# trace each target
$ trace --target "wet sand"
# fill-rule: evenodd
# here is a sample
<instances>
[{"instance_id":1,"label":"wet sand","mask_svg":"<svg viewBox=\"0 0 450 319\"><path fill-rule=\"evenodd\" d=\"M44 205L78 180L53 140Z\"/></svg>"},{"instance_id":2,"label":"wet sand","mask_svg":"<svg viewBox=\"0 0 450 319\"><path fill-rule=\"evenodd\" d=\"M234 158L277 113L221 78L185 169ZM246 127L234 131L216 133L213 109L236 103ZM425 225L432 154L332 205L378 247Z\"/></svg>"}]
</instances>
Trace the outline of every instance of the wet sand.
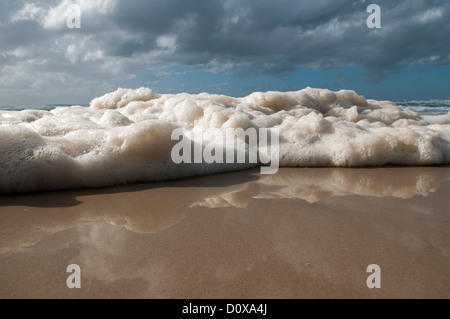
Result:
<instances>
[{"instance_id":1,"label":"wet sand","mask_svg":"<svg viewBox=\"0 0 450 319\"><path fill-rule=\"evenodd\" d=\"M77 190L0 196L0 298L450 298L450 167L417 167L413 168L378 168L356 169L326 168L284 168L274 175L260 175L258 169L163 183L142 184L91 190ZM78 264L81 269L81 289L69 289L66 285L68 264ZM381 289L368 289L366 267L377 263L381 268Z\"/></svg>"}]
</instances>

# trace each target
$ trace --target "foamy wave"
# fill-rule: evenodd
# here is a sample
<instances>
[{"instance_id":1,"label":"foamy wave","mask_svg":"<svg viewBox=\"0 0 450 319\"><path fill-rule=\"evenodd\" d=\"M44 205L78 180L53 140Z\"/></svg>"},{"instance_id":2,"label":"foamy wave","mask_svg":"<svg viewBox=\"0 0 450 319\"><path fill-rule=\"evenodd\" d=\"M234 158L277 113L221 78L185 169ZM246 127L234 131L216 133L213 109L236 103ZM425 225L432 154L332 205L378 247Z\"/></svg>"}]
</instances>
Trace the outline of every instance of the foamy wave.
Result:
<instances>
[{"instance_id":1,"label":"foamy wave","mask_svg":"<svg viewBox=\"0 0 450 319\"><path fill-rule=\"evenodd\" d=\"M450 125L446 122L439 124L430 123L411 110L403 109L391 102L368 100L352 91L346 90L335 92L324 89L307 88L296 92L256 92L246 97L240 98L202 93L197 95L185 94L156 94L146 87L135 90L121 89L93 100L88 107L77 106L56 108L50 111L40 110L0 111L0 142L2 153L0 160L0 192L20 192L51 189L98 187L144 181L157 181L243 169L256 166L258 164L174 164L171 158L171 149L178 142L170 140L173 129L182 128L187 131L212 128L278 128L280 136L280 166L339 166L344 167L390 165L421 165L450 164Z\"/></svg>"}]
</instances>

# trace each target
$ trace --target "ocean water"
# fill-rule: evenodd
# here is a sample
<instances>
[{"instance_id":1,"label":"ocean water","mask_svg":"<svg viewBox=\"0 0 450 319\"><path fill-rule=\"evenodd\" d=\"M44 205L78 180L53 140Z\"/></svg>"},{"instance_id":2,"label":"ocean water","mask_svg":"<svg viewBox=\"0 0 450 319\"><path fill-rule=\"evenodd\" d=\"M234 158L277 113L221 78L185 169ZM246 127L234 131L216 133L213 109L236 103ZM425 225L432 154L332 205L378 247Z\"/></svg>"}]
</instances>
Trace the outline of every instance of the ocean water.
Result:
<instances>
[{"instance_id":1,"label":"ocean water","mask_svg":"<svg viewBox=\"0 0 450 319\"><path fill-rule=\"evenodd\" d=\"M55 108L58 107L68 107L75 106L72 104L50 104L48 105L40 105L20 106L0 106L0 111L21 111L29 109L36 110L43 110L50 111ZM90 105L80 105L83 106L87 107Z\"/></svg>"},{"instance_id":2,"label":"ocean water","mask_svg":"<svg viewBox=\"0 0 450 319\"><path fill-rule=\"evenodd\" d=\"M397 105L404 108L414 111L421 115L429 116L438 115L447 115L450 111L450 100L439 100L433 99L431 100L404 100L392 101ZM49 105L25 106L0 106L0 111L20 111L28 109L41 110L45 110L50 111L57 107L69 107L75 105L69 104L51 104ZM89 105L80 105L82 106L89 107Z\"/></svg>"},{"instance_id":3,"label":"ocean water","mask_svg":"<svg viewBox=\"0 0 450 319\"><path fill-rule=\"evenodd\" d=\"M450 101L399 101L395 102L368 100L351 90L334 91L309 88L292 92L256 92L241 98L210 94L158 94L147 88L134 89L120 89L92 100L89 106L80 106L4 107L0 108L0 193L7 193L70 188L99 187L121 184L177 179L198 175L245 169L260 165L245 163L222 164L218 163L176 164L171 160L171 150L177 142L171 139L171 133L179 127L187 133L212 128L224 131L230 128L266 128L279 133L279 164L285 167L315 167L319 166L350 167L396 165L450 165Z\"/></svg>"},{"instance_id":4,"label":"ocean water","mask_svg":"<svg viewBox=\"0 0 450 319\"><path fill-rule=\"evenodd\" d=\"M422 115L445 115L449 113L450 109L450 100L400 100L395 102L398 106L406 108L416 112Z\"/></svg>"}]
</instances>

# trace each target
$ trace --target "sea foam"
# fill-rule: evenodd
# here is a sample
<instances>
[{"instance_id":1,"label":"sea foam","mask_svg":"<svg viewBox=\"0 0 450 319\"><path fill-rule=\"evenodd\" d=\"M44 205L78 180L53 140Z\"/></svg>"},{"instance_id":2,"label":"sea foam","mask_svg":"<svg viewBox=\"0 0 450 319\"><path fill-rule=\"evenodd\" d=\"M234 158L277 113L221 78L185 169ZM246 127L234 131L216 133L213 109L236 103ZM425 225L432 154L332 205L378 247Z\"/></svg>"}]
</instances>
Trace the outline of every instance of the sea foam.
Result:
<instances>
[{"instance_id":1,"label":"sea foam","mask_svg":"<svg viewBox=\"0 0 450 319\"><path fill-rule=\"evenodd\" d=\"M256 92L241 98L203 93L195 95L185 93L177 94L156 94L150 88L128 89L119 89L91 101L90 106L57 107L49 111L42 110L0 111L0 192L5 193L55 189L97 187L138 182L158 181L244 169L259 165L247 163L222 164L192 163L175 164L171 158L171 149L178 142L171 139L171 134L175 128L181 128L187 132L200 129L218 128L224 131L228 128L276 128L279 133L279 165L286 167L340 166L344 167L395 165L450 165L450 116L442 117L436 122L422 118L414 111L402 108L389 101L368 100L351 90L334 91L309 88L293 92Z\"/></svg>"}]
</instances>

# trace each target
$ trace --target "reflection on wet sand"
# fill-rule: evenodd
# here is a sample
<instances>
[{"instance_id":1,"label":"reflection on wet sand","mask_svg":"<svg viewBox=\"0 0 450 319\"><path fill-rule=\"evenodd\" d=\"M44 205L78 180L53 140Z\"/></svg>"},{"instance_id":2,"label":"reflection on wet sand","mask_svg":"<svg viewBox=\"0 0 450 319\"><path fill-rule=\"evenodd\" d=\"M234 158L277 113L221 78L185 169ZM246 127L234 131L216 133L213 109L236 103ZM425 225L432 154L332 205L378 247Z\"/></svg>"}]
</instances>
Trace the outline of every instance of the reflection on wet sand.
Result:
<instances>
[{"instance_id":1,"label":"reflection on wet sand","mask_svg":"<svg viewBox=\"0 0 450 319\"><path fill-rule=\"evenodd\" d=\"M443 168L406 168L381 168L355 169L333 168L310 169L286 168L280 170L276 175L261 175L258 180L238 186L235 190L216 196L206 198L194 204L214 208L231 206L244 209L252 200L261 199L284 199L291 198L302 199L310 203L319 202L322 198L355 195L375 197L396 197L404 199L419 195L426 196L436 191L442 181L450 178L450 170Z\"/></svg>"},{"instance_id":2,"label":"reflection on wet sand","mask_svg":"<svg viewBox=\"0 0 450 319\"><path fill-rule=\"evenodd\" d=\"M276 175L259 175L257 170L253 170L165 183L135 185L105 189L39 193L0 197L0 283L0 297L122 297L180 298L260 298L349 297L450 297L450 274L448 266L450 259L450 222L448 206L450 167L427 167L423 168L374 168L370 169L308 168L281 169ZM377 262L383 269L384 290L372 291L365 286L365 266ZM71 263L80 264L84 275L82 290L68 290L65 286L65 267Z\"/></svg>"},{"instance_id":3,"label":"reflection on wet sand","mask_svg":"<svg viewBox=\"0 0 450 319\"><path fill-rule=\"evenodd\" d=\"M436 190L443 181L450 178L450 169L433 167L411 168L382 168L354 169L332 168L283 168L273 175L261 175L255 170L212 176L173 182L135 185L93 190L83 190L34 193L0 197L0 252L6 251L12 248L32 245L45 235L82 225L91 224L106 223L124 227L128 230L139 233L151 233L158 232L174 225L184 217L188 209L197 206L216 208L230 207L241 208L247 207L251 201L265 199L302 199L312 204L328 197L359 195L374 197L398 197L404 199L419 195L423 197Z\"/></svg>"},{"instance_id":4,"label":"reflection on wet sand","mask_svg":"<svg viewBox=\"0 0 450 319\"><path fill-rule=\"evenodd\" d=\"M222 175L215 183L211 176L174 182L134 185L101 189L32 193L28 194L0 196L0 252L6 251L12 248L32 245L48 234L57 232L81 225L106 223L124 227L131 231L139 233L151 233L160 231L173 225L184 217L189 206L207 196L216 195L234 188L236 185L257 179L251 172L240 172Z\"/></svg>"}]
</instances>

